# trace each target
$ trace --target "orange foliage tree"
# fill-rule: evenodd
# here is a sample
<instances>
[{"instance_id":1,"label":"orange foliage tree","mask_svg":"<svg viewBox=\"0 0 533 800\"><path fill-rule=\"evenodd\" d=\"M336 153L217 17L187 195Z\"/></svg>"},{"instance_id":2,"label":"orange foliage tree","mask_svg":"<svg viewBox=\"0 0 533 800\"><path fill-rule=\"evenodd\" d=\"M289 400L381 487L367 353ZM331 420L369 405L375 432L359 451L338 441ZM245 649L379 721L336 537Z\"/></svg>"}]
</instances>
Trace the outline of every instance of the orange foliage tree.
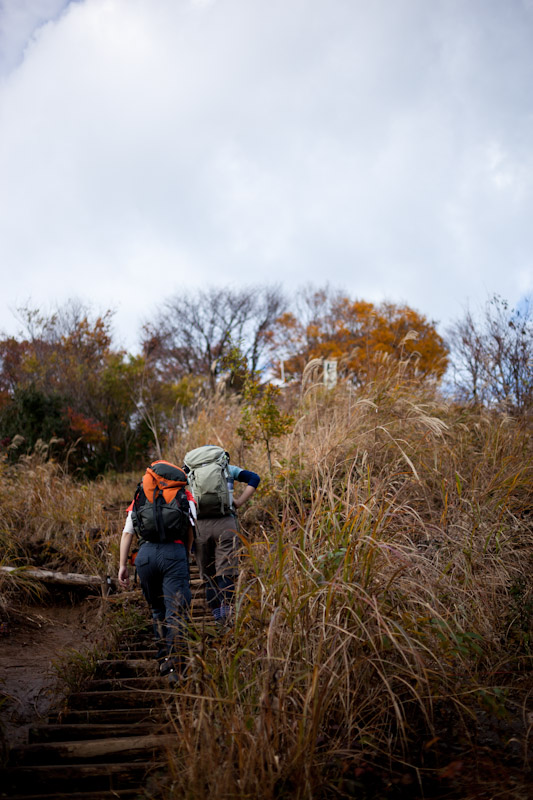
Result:
<instances>
[{"instance_id":1,"label":"orange foliage tree","mask_svg":"<svg viewBox=\"0 0 533 800\"><path fill-rule=\"evenodd\" d=\"M266 335L273 358L273 367L279 376L282 371L287 378L300 378L307 363L314 358L337 359L342 372L360 385L371 379L383 354L409 363L413 372L440 379L448 366L448 351L434 324L408 306L385 302L378 305L360 300L353 300L339 292L333 292L327 288L318 290L308 290L302 293L297 313L288 312L279 317Z\"/></svg>"}]
</instances>

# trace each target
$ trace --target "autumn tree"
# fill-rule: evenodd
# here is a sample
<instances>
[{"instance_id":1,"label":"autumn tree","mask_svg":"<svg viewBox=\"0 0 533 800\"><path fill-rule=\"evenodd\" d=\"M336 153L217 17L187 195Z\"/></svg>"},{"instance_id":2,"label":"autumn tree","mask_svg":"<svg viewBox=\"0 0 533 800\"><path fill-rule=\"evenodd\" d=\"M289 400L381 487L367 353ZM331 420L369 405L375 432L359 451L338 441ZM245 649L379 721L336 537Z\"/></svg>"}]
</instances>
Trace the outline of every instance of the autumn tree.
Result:
<instances>
[{"instance_id":1,"label":"autumn tree","mask_svg":"<svg viewBox=\"0 0 533 800\"><path fill-rule=\"evenodd\" d=\"M98 472L106 466L121 467L133 456L135 433L130 422L135 407L128 388L128 381L137 366L124 352L113 350L111 332L112 312L93 317L82 304L71 302L49 315L44 315L32 308L21 309L18 314L24 326L18 338L10 337L0 342L0 389L3 412L0 417L0 435L5 438L13 435L17 413L20 420L18 433L26 437L26 447L31 449L37 437L46 439L52 434L65 440L65 447L74 449L70 463L90 472ZM20 409L33 408L31 430L22 425Z\"/></svg>"},{"instance_id":2,"label":"autumn tree","mask_svg":"<svg viewBox=\"0 0 533 800\"><path fill-rule=\"evenodd\" d=\"M455 390L460 399L492 406L497 405L517 413L522 413L531 408L533 401L533 313L530 301L525 301L520 308L512 308L507 301L495 294L486 304L481 313L475 316L470 309L450 327L448 334L452 355L453 377Z\"/></svg>"},{"instance_id":3,"label":"autumn tree","mask_svg":"<svg viewBox=\"0 0 533 800\"><path fill-rule=\"evenodd\" d=\"M162 309L144 328L143 351L146 357L156 363L160 378L165 381L176 381L187 375L203 376L213 388L219 375L224 369L224 361L234 346L238 346L246 360L248 368L254 373L261 368L267 344L266 334L283 311L287 304L284 294L278 287L244 287L239 289L227 288L211 288L194 292L180 292L166 301Z\"/></svg>"},{"instance_id":4,"label":"autumn tree","mask_svg":"<svg viewBox=\"0 0 533 800\"><path fill-rule=\"evenodd\" d=\"M416 374L441 378L447 368L447 349L434 324L408 306L389 303L374 304L366 301L352 299L340 292L327 287L318 290L309 288L301 292L294 311L286 312L277 319L267 335L275 369L280 376L282 363L285 376L297 378L301 376L306 364L313 358L337 359L342 372L360 385L373 377L379 356L384 353L398 360L409 360Z\"/></svg>"}]
</instances>

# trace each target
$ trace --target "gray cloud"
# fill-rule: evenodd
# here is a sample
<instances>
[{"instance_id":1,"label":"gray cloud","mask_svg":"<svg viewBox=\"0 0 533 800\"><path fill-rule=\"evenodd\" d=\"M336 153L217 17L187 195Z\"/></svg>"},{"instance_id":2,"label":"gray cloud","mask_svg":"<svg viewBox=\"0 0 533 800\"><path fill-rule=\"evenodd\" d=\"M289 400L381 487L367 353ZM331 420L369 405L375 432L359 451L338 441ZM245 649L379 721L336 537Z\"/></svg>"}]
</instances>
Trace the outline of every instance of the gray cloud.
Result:
<instances>
[{"instance_id":1,"label":"gray cloud","mask_svg":"<svg viewBox=\"0 0 533 800\"><path fill-rule=\"evenodd\" d=\"M0 0L0 75L7 75L22 62L26 47L30 44L40 27L59 17L71 0Z\"/></svg>"},{"instance_id":2,"label":"gray cloud","mask_svg":"<svg viewBox=\"0 0 533 800\"><path fill-rule=\"evenodd\" d=\"M532 3L519 0L408 0L365 2L361 0L274 0L268 4L253 0L157 0L88 0L68 5L50 0L50 21L21 42L22 25L2 25L3 35L21 55L4 72L0 100L0 243L5 307L0 328L10 325L7 308L31 297L36 305L80 294L104 308L117 307L117 324L129 346L135 340L139 319L155 308L164 287L281 280L291 289L306 281L332 283L363 299L403 301L443 323L460 313L465 302L480 302L496 290L514 302L532 288L530 209L532 189Z\"/></svg>"}]
</instances>

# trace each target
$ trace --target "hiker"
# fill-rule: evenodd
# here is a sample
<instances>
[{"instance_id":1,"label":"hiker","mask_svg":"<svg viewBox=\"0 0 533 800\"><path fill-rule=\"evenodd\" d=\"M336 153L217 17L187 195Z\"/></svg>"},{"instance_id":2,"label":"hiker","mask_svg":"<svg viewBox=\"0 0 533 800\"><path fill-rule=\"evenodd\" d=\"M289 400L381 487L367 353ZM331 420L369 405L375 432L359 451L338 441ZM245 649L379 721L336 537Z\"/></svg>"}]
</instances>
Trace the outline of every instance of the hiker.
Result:
<instances>
[{"instance_id":1,"label":"hiker","mask_svg":"<svg viewBox=\"0 0 533 800\"><path fill-rule=\"evenodd\" d=\"M120 563L118 575L119 585L128 589L130 580L127 561L134 534L138 536L139 548L135 558L135 565L143 594L151 609L160 672L173 681L179 681L184 675L187 646L186 642L191 596L189 566L189 556L193 541L193 529L195 514L195 502L191 493L186 489L187 477L182 469L168 462L162 460L151 463L136 491L134 499L129 507L120 545Z\"/></svg>"},{"instance_id":2,"label":"hiker","mask_svg":"<svg viewBox=\"0 0 533 800\"><path fill-rule=\"evenodd\" d=\"M205 586L206 600L218 625L224 627L229 623L239 568L239 557L241 549L240 528L236 513L253 495L260 481L259 475L229 463L230 456L221 446L205 445L187 453L184 460L184 467L197 507L196 535L194 551L200 574ZM238 497L234 497L234 481L245 483L245 487Z\"/></svg>"}]
</instances>

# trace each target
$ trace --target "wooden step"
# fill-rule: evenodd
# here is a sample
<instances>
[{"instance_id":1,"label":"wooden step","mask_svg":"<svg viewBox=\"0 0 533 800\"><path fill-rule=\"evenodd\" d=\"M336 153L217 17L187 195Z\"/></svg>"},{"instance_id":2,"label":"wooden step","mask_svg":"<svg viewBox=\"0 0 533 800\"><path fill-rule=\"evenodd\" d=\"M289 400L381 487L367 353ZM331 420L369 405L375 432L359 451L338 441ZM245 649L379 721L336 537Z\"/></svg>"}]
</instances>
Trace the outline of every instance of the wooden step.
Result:
<instances>
[{"instance_id":1,"label":"wooden step","mask_svg":"<svg viewBox=\"0 0 533 800\"><path fill-rule=\"evenodd\" d=\"M107 659L98 661L96 667L96 675L103 678L108 676L125 677L134 677L140 674L158 673L158 665L156 659Z\"/></svg>"},{"instance_id":2,"label":"wooden step","mask_svg":"<svg viewBox=\"0 0 533 800\"><path fill-rule=\"evenodd\" d=\"M128 723L121 720L120 723L115 724L108 722L82 723L46 724L34 725L29 728L28 735L28 744L59 741L66 742L86 740L97 738L104 738L149 735L156 732L159 727L163 730L163 724L159 725L152 719L136 721Z\"/></svg>"},{"instance_id":3,"label":"wooden step","mask_svg":"<svg viewBox=\"0 0 533 800\"><path fill-rule=\"evenodd\" d=\"M109 654L111 660L116 658L124 660L157 660L157 650L153 645L148 647L142 647L126 649L125 648Z\"/></svg>"},{"instance_id":4,"label":"wooden step","mask_svg":"<svg viewBox=\"0 0 533 800\"><path fill-rule=\"evenodd\" d=\"M116 653L120 653L123 658L132 657L125 654L134 654L138 652L142 652L147 651L156 653L156 649L153 637L148 638L150 639L135 640L135 642L128 642L120 644L117 649Z\"/></svg>"},{"instance_id":5,"label":"wooden step","mask_svg":"<svg viewBox=\"0 0 533 800\"><path fill-rule=\"evenodd\" d=\"M102 789L97 791L84 792L70 791L66 793L40 794L10 795L8 800L139 800L139 791L136 787L131 789L111 790L107 791Z\"/></svg>"},{"instance_id":6,"label":"wooden step","mask_svg":"<svg viewBox=\"0 0 533 800\"><path fill-rule=\"evenodd\" d=\"M157 754L176 743L176 733L158 735L152 734L141 736L116 737L94 740L83 740L68 742L48 742L23 745L11 749L9 756L10 767L63 764L72 762L78 765L87 762L105 763L120 758L121 762L127 761L146 760L152 758Z\"/></svg>"},{"instance_id":7,"label":"wooden step","mask_svg":"<svg viewBox=\"0 0 533 800\"><path fill-rule=\"evenodd\" d=\"M139 724L153 720L154 724L159 724L164 717L164 709L158 706L153 707L119 708L108 709L104 708L90 709L68 709L48 715L49 724L122 724Z\"/></svg>"},{"instance_id":8,"label":"wooden step","mask_svg":"<svg viewBox=\"0 0 533 800\"><path fill-rule=\"evenodd\" d=\"M68 696L68 704L71 709L89 709L104 708L108 709L127 708L146 708L157 704L161 698L161 689L150 689L136 690L132 689L130 690L104 691L85 691L73 693Z\"/></svg>"},{"instance_id":9,"label":"wooden step","mask_svg":"<svg viewBox=\"0 0 533 800\"><path fill-rule=\"evenodd\" d=\"M113 652L107 653L107 660L112 661L134 662L143 661L147 663L157 664L158 658L158 654L154 645L147 648L141 648L134 650L120 650Z\"/></svg>"},{"instance_id":10,"label":"wooden step","mask_svg":"<svg viewBox=\"0 0 533 800\"><path fill-rule=\"evenodd\" d=\"M115 677L97 678L90 681L85 685L85 691L113 691L122 689L127 690L133 689L137 690L146 689L156 689L161 680L158 672L153 675L145 677Z\"/></svg>"},{"instance_id":11,"label":"wooden step","mask_svg":"<svg viewBox=\"0 0 533 800\"><path fill-rule=\"evenodd\" d=\"M102 790L108 791L112 789L122 790L138 786L143 783L145 776L159 769L168 770L168 764L164 761L160 762L149 760L128 762L77 764L58 764L38 766L20 766L6 769L1 776L4 796L11 799L14 792L21 794L41 792L49 787L49 798L52 800L62 793L67 793L71 787L76 792L82 787L87 793Z\"/></svg>"},{"instance_id":12,"label":"wooden step","mask_svg":"<svg viewBox=\"0 0 533 800\"><path fill-rule=\"evenodd\" d=\"M134 661L143 660L147 662L151 662L156 665L156 672L158 668L157 651L155 649L130 651L120 651L108 654L110 660L115 660Z\"/></svg>"}]
</instances>

